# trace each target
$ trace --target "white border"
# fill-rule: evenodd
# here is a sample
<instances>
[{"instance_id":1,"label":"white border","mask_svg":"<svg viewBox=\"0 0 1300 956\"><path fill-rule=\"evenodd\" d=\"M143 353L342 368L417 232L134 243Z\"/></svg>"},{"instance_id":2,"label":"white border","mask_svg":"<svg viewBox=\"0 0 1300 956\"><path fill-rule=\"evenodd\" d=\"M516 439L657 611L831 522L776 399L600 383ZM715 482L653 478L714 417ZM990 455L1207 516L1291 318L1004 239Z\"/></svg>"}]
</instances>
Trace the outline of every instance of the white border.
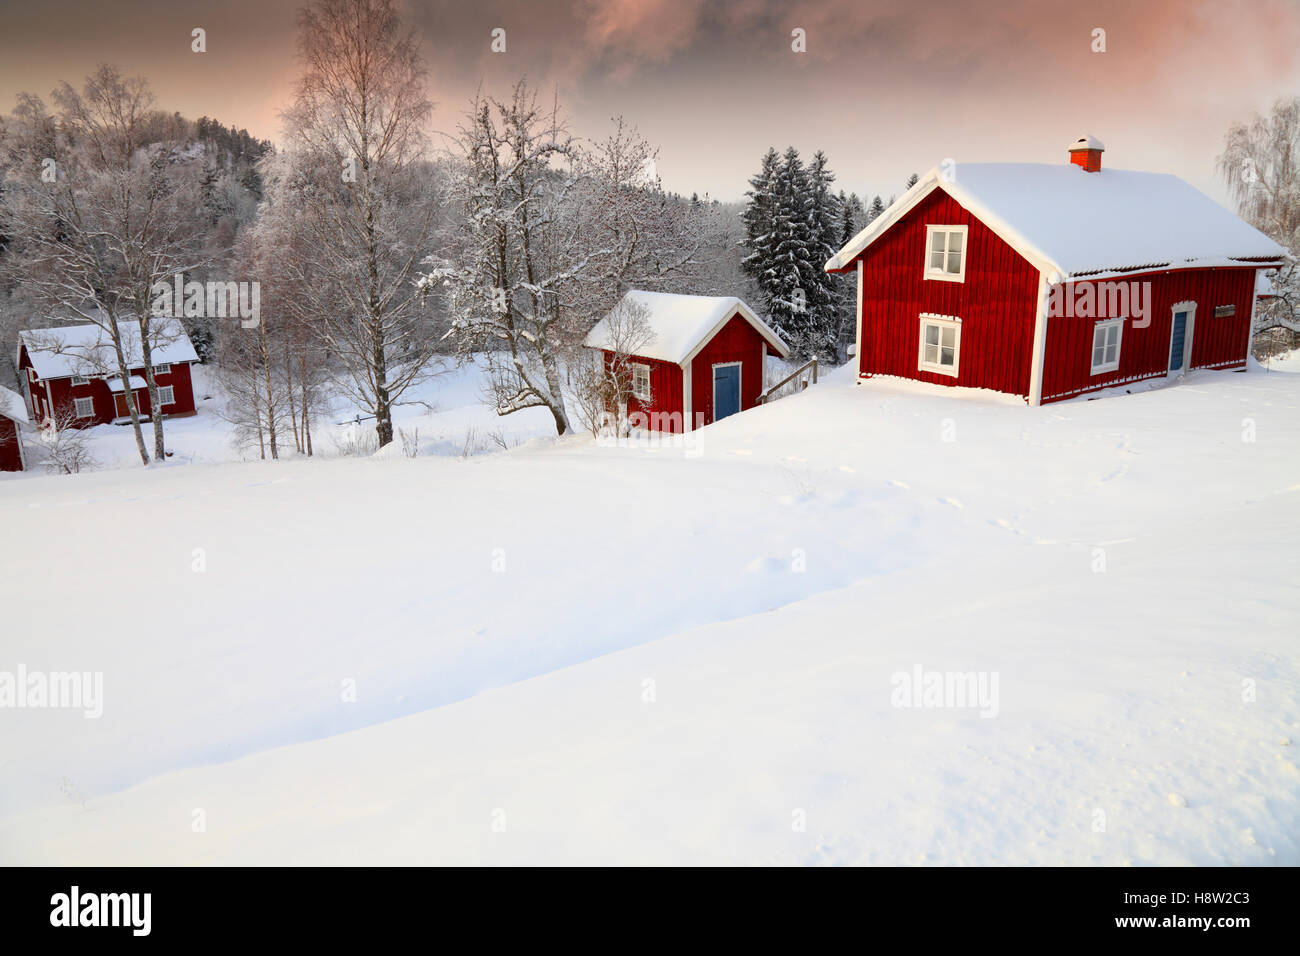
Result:
<instances>
[{"instance_id":1,"label":"white border","mask_svg":"<svg viewBox=\"0 0 1300 956\"><path fill-rule=\"evenodd\" d=\"M969 227L965 225L926 224L925 255L923 262L923 278L929 280L959 282L964 282L965 267L969 245ZM959 272L955 275L946 271L934 271L929 264L932 249L931 244L931 238L934 231L941 231L946 233L959 232L963 238ZM945 241L945 264L948 253L947 248L947 241Z\"/></svg>"},{"instance_id":2,"label":"white border","mask_svg":"<svg viewBox=\"0 0 1300 956\"><path fill-rule=\"evenodd\" d=\"M628 362L633 371L632 378L632 396L642 403L650 398L651 376L651 368L648 364L636 362ZM644 369L646 375L647 393L638 392L636 385L636 369ZM161 392L163 388L172 388L172 386L158 386L160 397L160 407L169 404L174 404L174 396L172 402L161 402Z\"/></svg>"},{"instance_id":3,"label":"white border","mask_svg":"<svg viewBox=\"0 0 1300 956\"><path fill-rule=\"evenodd\" d=\"M76 420L80 420L86 418L94 418L94 411L93 396L85 397L73 397L73 409ZM81 402L90 402L90 412L86 414L82 414L79 410Z\"/></svg>"},{"instance_id":4,"label":"white border","mask_svg":"<svg viewBox=\"0 0 1300 956\"><path fill-rule=\"evenodd\" d=\"M1095 376L1115 371L1119 368L1125 318L1100 320L1094 323L1093 337L1089 350L1091 375ZM1116 355L1113 363L1104 363L1100 365L1091 365L1096 346L1096 336L1099 329L1112 327L1118 325L1119 333L1116 343Z\"/></svg>"},{"instance_id":5,"label":"white border","mask_svg":"<svg viewBox=\"0 0 1300 956\"><path fill-rule=\"evenodd\" d=\"M918 370L957 377L960 362L961 318L941 315L931 313L919 313L919 322ZM927 323L955 328L954 345L954 363L951 367L927 363L924 358L925 348L925 330Z\"/></svg>"},{"instance_id":6,"label":"white border","mask_svg":"<svg viewBox=\"0 0 1300 956\"><path fill-rule=\"evenodd\" d=\"M1172 378L1183 377L1191 368L1191 360L1193 352L1195 319L1197 307L1197 301L1185 301L1172 304L1170 308L1171 322L1170 337L1166 350L1166 376ZM1183 351L1183 360L1179 369L1175 370L1169 368L1172 357L1172 352L1174 317L1178 311L1186 311L1188 315L1184 338Z\"/></svg>"}]
</instances>

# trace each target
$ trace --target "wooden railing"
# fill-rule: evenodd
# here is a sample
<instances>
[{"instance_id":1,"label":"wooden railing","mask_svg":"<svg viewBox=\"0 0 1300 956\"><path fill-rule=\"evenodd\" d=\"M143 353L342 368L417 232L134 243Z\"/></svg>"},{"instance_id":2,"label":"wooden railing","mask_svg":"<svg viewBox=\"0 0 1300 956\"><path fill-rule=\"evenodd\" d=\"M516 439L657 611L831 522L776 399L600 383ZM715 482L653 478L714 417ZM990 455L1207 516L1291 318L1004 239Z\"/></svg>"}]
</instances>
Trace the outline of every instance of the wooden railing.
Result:
<instances>
[{"instance_id":1,"label":"wooden railing","mask_svg":"<svg viewBox=\"0 0 1300 956\"><path fill-rule=\"evenodd\" d=\"M770 400L774 394L791 382L798 379L797 387L793 391L797 393L805 390L809 384L816 384L818 379L818 360L814 358L759 395L758 403L763 404ZM810 381L802 377L810 371Z\"/></svg>"}]
</instances>

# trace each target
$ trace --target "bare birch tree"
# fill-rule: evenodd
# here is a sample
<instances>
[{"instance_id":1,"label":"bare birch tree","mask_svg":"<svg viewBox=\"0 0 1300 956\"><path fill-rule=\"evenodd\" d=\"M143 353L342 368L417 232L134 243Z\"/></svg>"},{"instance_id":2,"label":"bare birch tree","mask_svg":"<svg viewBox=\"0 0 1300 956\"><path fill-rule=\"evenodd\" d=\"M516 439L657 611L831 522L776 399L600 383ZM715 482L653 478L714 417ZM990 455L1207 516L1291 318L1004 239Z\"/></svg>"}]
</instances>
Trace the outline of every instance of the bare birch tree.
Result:
<instances>
[{"instance_id":1,"label":"bare birch tree","mask_svg":"<svg viewBox=\"0 0 1300 956\"><path fill-rule=\"evenodd\" d=\"M393 0L313 0L299 14L299 51L303 69L294 104L285 117L297 175L291 185L315 239L306 271L328 286L334 304L316 317L323 340L344 372L338 383L354 402L374 415L380 447L393 440L392 409L405 391L425 376L437 343L426 333L422 302L414 287L415 267L430 251L426 247L435 199L420 177L426 146L423 125L433 109L425 93L427 75L414 33L403 28Z\"/></svg>"}]
</instances>

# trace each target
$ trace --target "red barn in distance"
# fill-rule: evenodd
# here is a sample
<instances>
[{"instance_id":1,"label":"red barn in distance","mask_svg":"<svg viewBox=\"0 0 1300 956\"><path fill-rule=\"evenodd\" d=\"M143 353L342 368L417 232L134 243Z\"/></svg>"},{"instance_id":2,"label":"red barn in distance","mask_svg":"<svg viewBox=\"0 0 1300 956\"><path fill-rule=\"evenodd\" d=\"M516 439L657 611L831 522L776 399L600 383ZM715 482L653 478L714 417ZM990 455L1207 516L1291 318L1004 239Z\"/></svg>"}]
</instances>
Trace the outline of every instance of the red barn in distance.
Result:
<instances>
[{"instance_id":1,"label":"red barn in distance","mask_svg":"<svg viewBox=\"0 0 1300 956\"><path fill-rule=\"evenodd\" d=\"M115 351L106 333L97 324L21 331L16 364L23 378L32 422L39 424L52 419L79 428L101 424L130 422L125 389L133 390L140 416L148 418L151 414L138 321L125 321L118 324L130 373L125 387L120 378ZM151 327L151 356L164 416L173 417L195 414L195 401L190 368L199 358L178 319L156 318Z\"/></svg>"},{"instance_id":2,"label":"red barn in distance","mask_svg":"<svg viewBox=\"0 0 1300 956\"><path fill-rule=\"evenodd\" d=\"M1059 164L955 164L932 170L826 263L828 273L857 273L858 302L855 362L860 379L880 375L1011 393L1036 406L1143 380L1180 377L1192 368L1244 368L1252 333L1257 273L1281 266L1287 250L1178 178L1163 174L1102 169L1102 143L1084 136L1069 147L1070 162Z\"/></svg>"},{"instance_id":3,"label":"red barn in distance","mask_svg":"<svg viewBox=\"0 0 1300 956\"><path fill-rule=\"evenodd\" d=\"M683 433L756 406L764 389L768 352L786 358L790 349L744 302L733 296L699 296L632 290L590 331L583 345L602 352L608 364L618 355L628 356L633 386L627 413L634 425L653 431ZM629 335L629 325L640 327Z\"/></svg>"}]
</instances>

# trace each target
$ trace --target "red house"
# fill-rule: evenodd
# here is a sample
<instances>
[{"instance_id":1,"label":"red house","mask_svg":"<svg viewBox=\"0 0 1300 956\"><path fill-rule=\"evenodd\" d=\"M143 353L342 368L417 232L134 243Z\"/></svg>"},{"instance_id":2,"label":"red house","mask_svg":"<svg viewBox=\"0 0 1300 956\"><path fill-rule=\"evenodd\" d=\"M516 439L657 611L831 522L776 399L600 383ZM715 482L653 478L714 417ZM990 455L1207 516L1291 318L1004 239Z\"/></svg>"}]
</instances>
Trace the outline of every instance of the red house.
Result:
<instances>
[{"instance_id":1,"label":"red house","mask_svg":"<svg viewBox=\"0 0 1300 956\"><path fill-rule=\"evenodd\" d=\"M20 332L16 365L23 377L32 422L40 423L64 415L69 425L80 428L101 424L130 422L125 389L133 391L141 417L151 416L138 323L131 321L118 324L130 373L124 386L118 371L117 355L106 333L97 325L61 327ZM195 402L190 368L199 359L179 320L158 317L151 325L151 356L163 414L169 417L195 414Z\"/></svg>"},{"instance_id":2,"label":"red house","mask_svg":"<svg viewBox=\"0 0 1300 956\"><path fill-rule=\"evenodd\" d=\"M617 355L627 356L631 368L633 391L627 412L631 419L649 430L682 433L756 406L764 388L768 351L783 358L790 354L787 345L745 303L736 297L685 295L632 290L588 333L584 346L602 351L608 363Z\"/></svg>"},{"instance_id":3,"label":"red house","mask_svg":"<svg viewBox=\"0 0 1300 956\"><path fill-rule=\"evenodd\" d=\"M1102 169L1102 143L1085 136L1070 146L1070 162L1059 164L947 164L930 172L846 245L824 267L830 273L858 273L856 361L860 378L882 375L1011 393L1035 406L1142 380L1180 377L1190 369L1245 367L1252 332L1257 272L1281 266L1286 250L1181 180L1170 175Z\"/></svg>"},{"instance_id":4,"label":"red house","mask_svg":"<svg viewBox=\"0 0 1300 956\"><path fill-rule=\"evenodd\" d=\"M21 429L28 421L22 397L18 393L0 386L0 471L23 471L25 464L25 459L21 436Z\"/></svg>"}]
</instances>

